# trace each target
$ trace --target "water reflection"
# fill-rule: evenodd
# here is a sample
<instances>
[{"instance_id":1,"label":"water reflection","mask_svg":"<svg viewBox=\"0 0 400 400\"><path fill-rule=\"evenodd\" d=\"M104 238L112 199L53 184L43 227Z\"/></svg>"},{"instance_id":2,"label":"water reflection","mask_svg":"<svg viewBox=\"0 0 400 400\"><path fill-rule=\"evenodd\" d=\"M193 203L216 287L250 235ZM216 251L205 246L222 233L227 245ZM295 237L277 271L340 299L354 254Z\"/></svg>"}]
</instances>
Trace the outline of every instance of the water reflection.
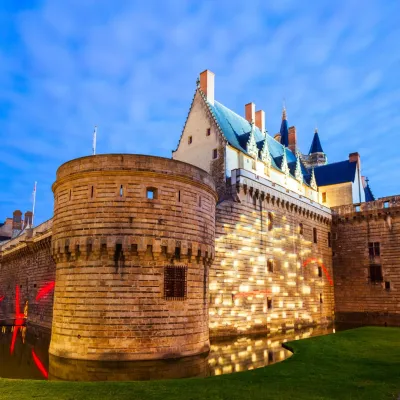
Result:
<instances>
[{"instance_id":1,"label":"water reflection","mask_svg":"<svg viewBox=\"0 0 400 400\"><path fill-rule=\"evenodd\" d=\"M138 362L116 361L93 361L73 360L56 357L48 354L50 338L50 333L33 327L9 327L2 327L0 338L0 376L5 378L65 380L82 381L107 381L166 379L194 377L203 377L230 373L254 369L279 362L291 356L291 352L281 346L285 342L334 332L334 328L311 328L300 331L293 330L273 336L242 337L223 340L212 340L210 354L173 360L163 360Z\"/></svg>"}]
</instances>

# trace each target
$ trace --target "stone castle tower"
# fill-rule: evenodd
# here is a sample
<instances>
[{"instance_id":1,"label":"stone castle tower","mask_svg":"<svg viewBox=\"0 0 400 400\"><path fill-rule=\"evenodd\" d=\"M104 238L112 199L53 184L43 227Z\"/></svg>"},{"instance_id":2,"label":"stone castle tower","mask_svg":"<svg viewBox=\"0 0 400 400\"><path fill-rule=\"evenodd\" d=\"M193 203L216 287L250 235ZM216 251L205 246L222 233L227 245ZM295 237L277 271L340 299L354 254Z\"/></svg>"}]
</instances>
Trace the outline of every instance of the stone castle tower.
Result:
<instances>
[{"instance_id":1,"label":"stone castle tower","mask_svg":"<svg viewBox=\"0 0 400 400\"><path fill-rule=\"evenodd\" d=\"M50 355L78 359L124 360L169 358L198 354L209 350L208 305L208 270L214 256L215 214L216 195L213 180L207 173L191 165L168 159L146 156L120 154L91 156L69 161L57 170L57 179L53 186L54 196L54 214L52 236L52 253L56 263L56 279Z\"/></svg>"}]
</instances>

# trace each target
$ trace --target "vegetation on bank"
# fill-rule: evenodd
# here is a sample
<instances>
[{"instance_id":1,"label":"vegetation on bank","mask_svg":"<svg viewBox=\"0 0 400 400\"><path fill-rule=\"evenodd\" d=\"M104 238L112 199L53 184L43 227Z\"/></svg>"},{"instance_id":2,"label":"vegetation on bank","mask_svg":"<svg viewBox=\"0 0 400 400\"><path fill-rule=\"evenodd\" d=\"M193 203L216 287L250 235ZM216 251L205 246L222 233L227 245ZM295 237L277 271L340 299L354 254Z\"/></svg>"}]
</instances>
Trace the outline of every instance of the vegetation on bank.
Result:
<instances>
[{"instance_id":1,"label":"vegetation on bank","mask_svg":"<svg viewBox=\"0 0 400 400\"><path fill-rule=\"evenodd\" d=\"M0 399L53 399L68 400L83 399L87 400L96 399L144 399L163 400L176 399L195 400L199 399L238 400L272 399L276 400L299 399L369 399L373 400L388 399L400 399L400 328L365 327L288 343L289 347L294 350L294 355L281 363L251 371L207 378L199 378L163 381L129 382L93 382L83 383L0 379Z\"/></svg>"}]
</instances>

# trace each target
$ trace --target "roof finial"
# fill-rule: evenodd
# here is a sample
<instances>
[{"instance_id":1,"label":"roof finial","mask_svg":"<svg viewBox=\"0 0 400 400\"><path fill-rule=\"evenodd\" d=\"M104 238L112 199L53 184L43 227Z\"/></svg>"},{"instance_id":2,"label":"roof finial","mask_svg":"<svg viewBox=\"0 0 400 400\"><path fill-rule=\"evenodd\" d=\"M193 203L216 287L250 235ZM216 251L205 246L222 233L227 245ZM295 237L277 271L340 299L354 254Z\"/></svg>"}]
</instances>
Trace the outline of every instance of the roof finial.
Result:
<instances>
[{"instance_id":1,"label":"roof finial","mask_svg":"<svg viewBox=\"0 0 400 400\"><path fill-rule=\"evenodd\" d=\"M313 132L318 133L318 127L316 125L315 130L315 131Z\"/></svg>"},{"instance_id":2,"label":"roof finial","mask_svg":"<svg viewBox=\"0 0 400 400\"><path fill-rule=\"evenodd\" d=\"M365 180L367 184L368 187L369 183L369 179L367 176Z\"/></svg>"},{"instance_id":3,"label":"roof finial","mask_svg":"<svg viewBox=\"0 0 400 400\"><path fill-rule=\"evenodd\" d=\"M286 110L286 102L284 97L283 100L283 107L282 116L282 120L286 120L287 119Z\"/></svg>"}]
</instances>

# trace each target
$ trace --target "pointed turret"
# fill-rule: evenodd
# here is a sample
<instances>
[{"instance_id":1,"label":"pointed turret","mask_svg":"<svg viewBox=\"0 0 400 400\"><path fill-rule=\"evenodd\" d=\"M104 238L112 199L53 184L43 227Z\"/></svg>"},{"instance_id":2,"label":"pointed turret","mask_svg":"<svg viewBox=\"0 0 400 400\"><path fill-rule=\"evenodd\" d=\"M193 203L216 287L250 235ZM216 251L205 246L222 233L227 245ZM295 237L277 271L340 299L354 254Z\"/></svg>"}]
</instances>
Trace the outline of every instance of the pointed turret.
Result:
<instances>
[{"instance_id":1,"label":"pointed turret","mask_svg":"<svg viewBox=\"0 0 400 400\"><path fill-rule=\"evenodd\" d=\"M282 121L280 131L280 142L283 146L288 147L289 145L289 136L288 123L287 119L286 110L285 106L283 107L282 116Z\"/></svg>"},{"instance_id":2,"label":"pointed turret","mask_svg":"<svg viewBox=\"0 0 400 400\"><path fill-rule=\"evenodd\" d=\"M324 153L322 147L319 137L318 130L316 127L315 130L313 140L310 149L309 154L318 153Z\"/></svg>"},{"instance_id":3,"label":"pointed turret","mask_svg":"<svg viewBox=\"0 0 400 400\"><path fill-rule=\"evenodd\" d=\"M364 188L365 196L365 200L366 202L375 201L375 198L369 185L369 179L367 178L365 178L365 184ZM364 179L363 180L364 182Z\"/></svg>"},{"instance_id":4,"label":"pointed turret","mask_svg":"<svg viewBox=\"0 0 400 400\"><path fill-rule=\"evenodd\" d=\"M301 167L300 153L298 151L296 154L296 161L295 176L296 180L300 181L298 182L303 182L303 175Z\"/></svg>"},{"instance_id":5,"label":"pointed turret","mask_svg":"<svg viewBox=\"0 0 400 400\"><path fill-rule=\"evenodd\" d=\"M310 148L308 156L304 156L304 161L306 164L307 168L315 167L323 165L326 165L328 161L327 157L322 148L321 142L319 136L318 130L319 129L315 128L313 139Z\"/></svg>"}]
</instances>

